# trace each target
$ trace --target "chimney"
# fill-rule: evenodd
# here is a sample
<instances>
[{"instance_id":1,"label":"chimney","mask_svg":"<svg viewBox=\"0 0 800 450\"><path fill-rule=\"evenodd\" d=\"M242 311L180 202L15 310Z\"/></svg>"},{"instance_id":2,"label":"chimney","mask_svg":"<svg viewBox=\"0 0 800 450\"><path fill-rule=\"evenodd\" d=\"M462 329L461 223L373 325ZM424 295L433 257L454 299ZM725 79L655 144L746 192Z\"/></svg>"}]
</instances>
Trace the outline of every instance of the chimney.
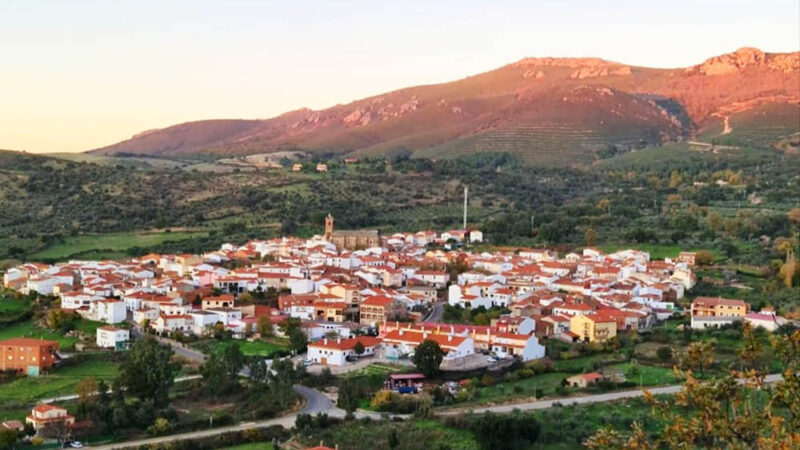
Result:
<instances>
[{"instance_id":1,"label":"chimney","mask_svg":"<svg viewBox=\"0 0 800 450\"><path fill-rule=\"evenodd\" d=\"M450 333L448 336L448 341L452 341L453 337L452 333L451 335Z\"/></svg>"},{"instance_id":2,"label":"chimney","mask_svg":"<svg viewBox=\"0 0 800 450\"><path fill-rule=\"evenodd\" d=\"M341 344L341 337L339 337L341 336L337 337L337 344Z\"/></svg>"},{"instance_id":3,"label":"chimney","mask_svg":"<svg viewBox=\"0 0 800 450\"><path fill-rule=\"evenodd\" d=\"M328 338L326 337L323 342L324 342L324 345L327 345L328 343Z\"/></svg>"},{"instance_id":4,"label":"chimney","mask_svg":"<svg viewBox=\"0 0 800 450\"><path fill-rule=\"evenodd\" d=\"M402 336L403 336L404 332L404 329L400 328L399 331L399 335Z\"/></svg>"}]
</instances>

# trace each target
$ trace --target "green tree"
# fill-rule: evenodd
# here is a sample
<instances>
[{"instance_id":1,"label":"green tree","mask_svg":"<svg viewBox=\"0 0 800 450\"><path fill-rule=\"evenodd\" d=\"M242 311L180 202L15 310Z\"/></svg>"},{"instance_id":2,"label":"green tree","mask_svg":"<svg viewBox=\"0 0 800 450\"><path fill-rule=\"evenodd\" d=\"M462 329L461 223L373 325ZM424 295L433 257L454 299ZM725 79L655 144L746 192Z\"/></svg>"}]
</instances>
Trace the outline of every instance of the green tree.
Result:
<instances>
[{"instance_id":1,"label":"green tree","mask_svg":"<svg viewBox=\"0 0 800 450\"><path fill-rule=\"evenodd\" d=\"M671 347L664 345L665 346L661 346L657 349L656 354L659 360L664 362L668 361L672 359L672 351Z\"/></svg>"},{"instance_id":2,"label":"green tree","mask_svg":"<svg viewBox=\"0 0 800 450\"><path fill-rule=\"evenodd\" d=\"M11 429L0 427L0 449L13 449L18 439L18 435L16 431Z\"/></svg>"},{"instance_id":3,"label":"green tree","mask_svg":"<svg viewBox=\"0 0 800 450\"><path fill-rule=\"evenodd\" d=\"M238 375L244 365L245 359L237 342L227 342L216 347L207 357L200 369L200 371L203 376L207 390L215 399L222 393L226 392L237 385Z\"/></svg>"},{"instance_id":4,"label":"green tree","mask_svg":"<svg viewBox=\"0 0 800 450\"><path fill-rule=\"evenodd\" d=\"M127 389L128 393L142 400L152 400L156 405L161 406L167 404L169 391L172 385L179 366L172 361L173 350L167 345L162 345L153 336L147 336L142 339L136 341L126 355L121 367L119 377L119 384Z\"/></svg>"},{"instance_id":5,"label":"green tree","mask_svg":"<svg viewBox=\"0 0 800 450\"><path fill-rule=\"evenodd\" d=\"M361 392L360 386L358 380L354 377L345 377L342 381L339 387L337 405L349 414L355 411L358 407L360 402Z\"/></svg>"},{"instance_id":6,"label":"green tree","mask_svg":"<svg viewBox=\"0 0 800 450\"><path fill-rule=\"evenodd\" d=\"M364 353L365 352L365 348L361 341L357 341L353 349L354 353L360 358Z\"/></svg>"},{"instance_id":7,"label":"green tree","mask_svg":"<svg viewBox=\"0 0 800 450\"><path fill-rule=\"evenodd\" d=\"M425 339L416 349L413 358L413 362L417 369L427 376L431 376L437 373L441 364L443 357L443 353L441 348L438 343L429 339Z\"/></svg>"},{"instance_id":8,"label":"green tree","mask_svg":"<svg viewBox=\"0 0 800 450\"><path fill-rule=\"evenodd\" d=\"M536 419L530 416L516 413L505 415L499 415L488 413L472 420L470 427L482 449L492 450L497 449L522 449L527 448L538 439L540 431L540 425Z\"/></svg>"},{"instance_id":9,"label":"green tree","mask_svg":"<svg viewBox=\"0 0 800 450\"><path fill-rule=\"evenodd\" d=\"M292 328L288 335L290 347L293 351L299 354L305 351L308 344L307 337L303 331L299 328Z\"/></svg>"}]
</instances>

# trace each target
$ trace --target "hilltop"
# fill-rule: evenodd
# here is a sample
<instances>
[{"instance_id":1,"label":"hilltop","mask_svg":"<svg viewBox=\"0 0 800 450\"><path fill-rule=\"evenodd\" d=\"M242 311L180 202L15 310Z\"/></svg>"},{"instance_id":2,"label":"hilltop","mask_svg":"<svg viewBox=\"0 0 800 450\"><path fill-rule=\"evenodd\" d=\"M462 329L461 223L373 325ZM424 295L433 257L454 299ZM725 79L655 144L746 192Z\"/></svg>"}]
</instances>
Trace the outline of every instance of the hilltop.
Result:
<instances>
[{"instance_id":1,"label":"hilltop","mask_svg":"<svg viewBox=\"0 0 800 450\"><path fill-rule=\"evenodd\" d=\"M103 154L139 154L173 156L196 154L235 155L294 150L363 156L408 154L416 156L443 157L478 151L516 152L529 162L548 164L593 161L599 151L613 151L688 139L703 133L709 137L728 135L737 128L737 115L752 110L770 136L770 144L796 132L800 121L800 53L767 53L748 47L732 53L716 56L689 68L667 69L636 67L597 58L527 58L488 72L447 83L406 88L321 110L299 109L265 120L210 120L191 122L141 133L126 140L91 152ZM774 104L789 105L789 113L771 114Z\"/></svg>"}]
</instances>

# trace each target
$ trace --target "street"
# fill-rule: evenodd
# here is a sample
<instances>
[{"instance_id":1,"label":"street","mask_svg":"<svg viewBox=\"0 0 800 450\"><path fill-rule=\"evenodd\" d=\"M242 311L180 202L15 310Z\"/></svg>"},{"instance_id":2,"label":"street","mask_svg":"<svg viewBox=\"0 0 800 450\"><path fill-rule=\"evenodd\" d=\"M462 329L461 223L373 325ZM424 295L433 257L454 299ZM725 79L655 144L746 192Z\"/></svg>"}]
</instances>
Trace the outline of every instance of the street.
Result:
<instances>
[{"instance_id":1,"label":"street","mask_svg":"<svg viewBox=\"0 0 800 450\"><path fill-rule=\"evenodd\" d=\"M424 322L428 322L435 323L441 322L443 315L444 301L437 301L433 302L431 311L428 316L424 320Z\"/></svg>"},{"instance_id":2,"label":"street","mask_svg":"<svg viewBox=\"0 0 800 450\"><path fill-rule=\"evenodd\" d=\"M613 401L622 399L640 397L644 395L644 389L636 389L638 390L621 391L599 394L583 396L570 397L503 405L479 408L458 408L437 412L442 416L462 414L469 411L479 414L488 412L499 413L509 413L515 410L525 411L551 408L557 403L562 405L577 404L583 404ZM673 385L669 386L648 388L647 391L654 395L670 394L674 394L680 391L682 385ZM781 374L772 374L765 377L765 382L772 383L782 380Z\"/></svg>"}]
</instances>

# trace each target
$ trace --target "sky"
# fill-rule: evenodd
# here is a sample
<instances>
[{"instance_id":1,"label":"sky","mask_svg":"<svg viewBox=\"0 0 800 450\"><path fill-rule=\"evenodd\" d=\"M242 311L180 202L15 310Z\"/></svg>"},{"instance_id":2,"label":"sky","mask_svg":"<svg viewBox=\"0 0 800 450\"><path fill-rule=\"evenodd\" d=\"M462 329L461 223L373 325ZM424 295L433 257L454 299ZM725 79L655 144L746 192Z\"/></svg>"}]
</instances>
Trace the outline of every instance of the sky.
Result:
<instances>
[{"instance_id":1,"label":"sky","mask_svg":"<svg viewBox=\"0 0 800 450\"><path fill-rule=\"evenodd\" d=\"M528 56L596 56L633 65L656 67L681 67L696 64L709 57L750 45L774 53L800 50L800 4L797 0L725 1L590 1L568 0L538 1L348 1L239 1L159 0L72 1L2 0L0 7L0 148L37 152L68 152L83 151L115 143L142 131L189 121L216 118L266 118L303 107L318 109L404 87L449 81L490 70Z\"/></svg>"}]
</instances>

